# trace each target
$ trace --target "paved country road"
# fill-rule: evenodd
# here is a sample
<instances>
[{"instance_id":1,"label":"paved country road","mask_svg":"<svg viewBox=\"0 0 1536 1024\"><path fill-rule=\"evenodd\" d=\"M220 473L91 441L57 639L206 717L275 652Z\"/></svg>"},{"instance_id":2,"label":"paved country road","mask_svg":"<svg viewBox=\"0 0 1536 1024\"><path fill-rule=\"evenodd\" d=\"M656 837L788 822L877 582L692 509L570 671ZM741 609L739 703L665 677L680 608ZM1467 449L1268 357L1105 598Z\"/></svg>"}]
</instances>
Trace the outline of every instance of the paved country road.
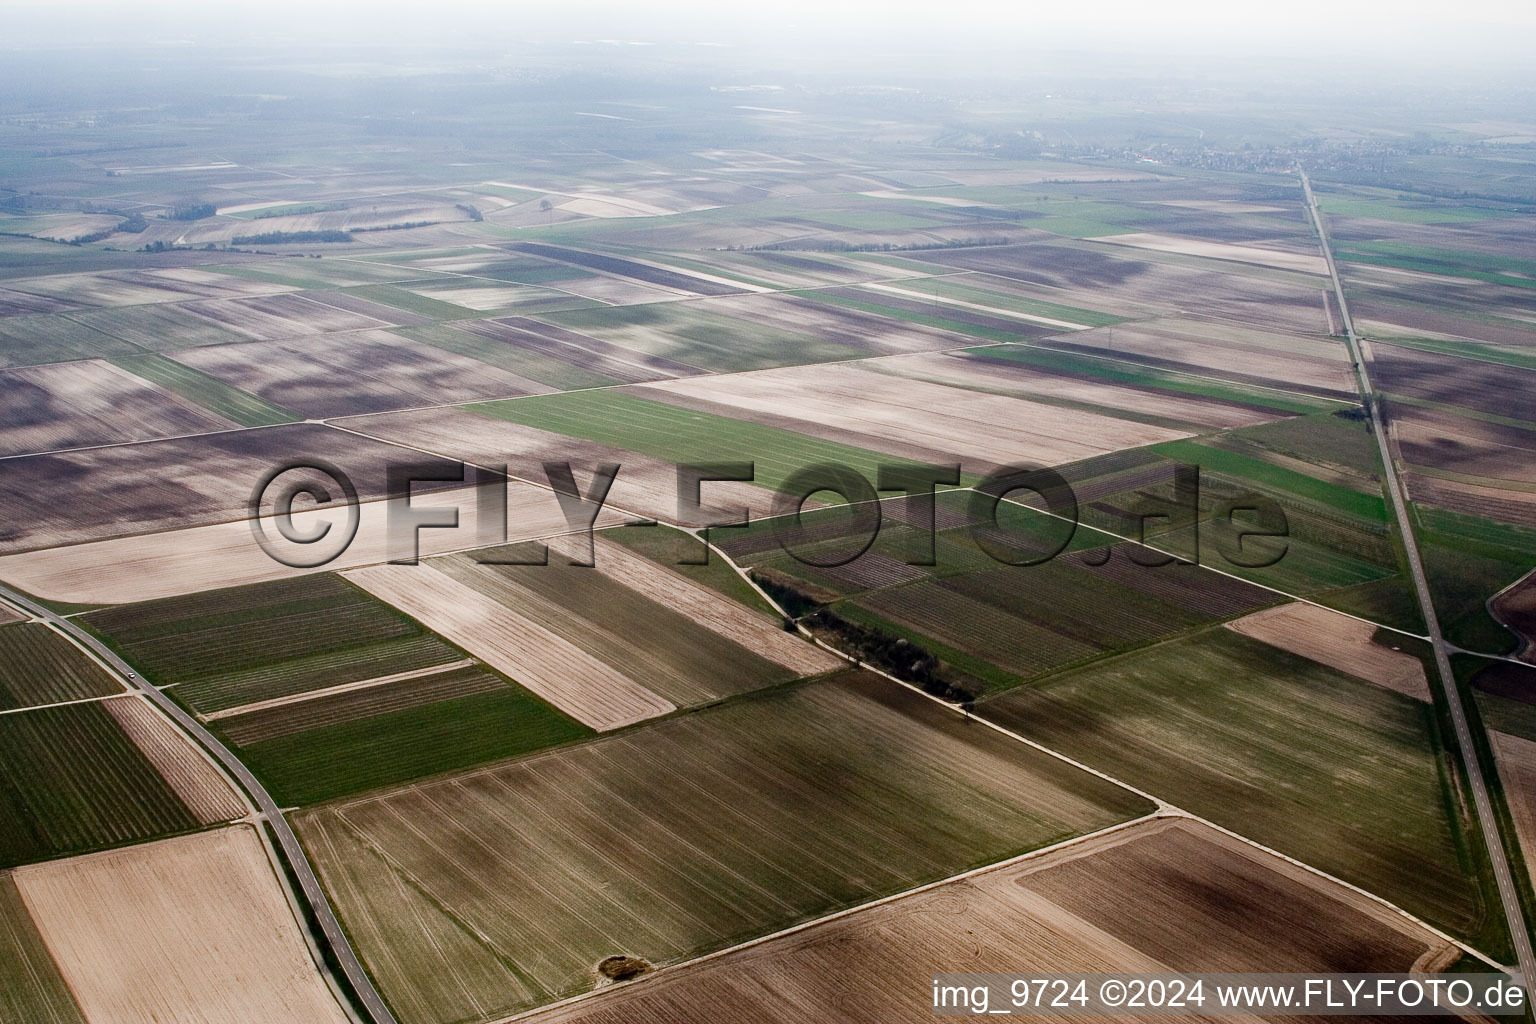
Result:
<instances>
[{"instance_id":1,"label":"paved country road","mask_svg":"<svg viewBox=\"0 0 1536 1024\"><path fill-rule=\"evenodd\" d=\"M1449 660L1448 649L1437 618L1384 423L1375 406L1367 364L1346 303L1344 291L1318 205L1306 173L1298 168L1308 209L1316 227L1338 303L1360 387L1378 444L1394 515L1401 534L1438 671L1442 691L1447 702L1487 850L1516 953L1520 984L1536 980L1536 964L1518 893L1512 877L1498 821L1495 817L1470 727Z\"/></svg>"},{"instance_id":2,"label":"paved country road","mask_svg":"<svg viewBox=\"0 0 1536 1024\"><path fill-rule=\"evenodd\" d=\"M304 901L320 925L327 944L373 1024L398 1024L363 968L340 925L295 833L270 794L243 762L179 704L138 675L136 671L81 626L1 584L0 597L58 628L96 657L125 683L152 701L224 767L252 797L262 815L270 825L301 888Z\"/></svg>"}]
</instances>

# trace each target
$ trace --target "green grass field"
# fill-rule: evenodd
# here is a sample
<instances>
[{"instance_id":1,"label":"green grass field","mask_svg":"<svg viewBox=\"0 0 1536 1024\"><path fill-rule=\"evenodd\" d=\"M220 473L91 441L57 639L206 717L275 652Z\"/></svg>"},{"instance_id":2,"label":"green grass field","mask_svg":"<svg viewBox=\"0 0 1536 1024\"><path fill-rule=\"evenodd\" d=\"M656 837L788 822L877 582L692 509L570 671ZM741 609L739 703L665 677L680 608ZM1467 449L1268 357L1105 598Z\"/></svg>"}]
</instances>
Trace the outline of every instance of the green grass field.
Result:
<instances>
[{"instance_id":1,"label":"green grass field","mask_svg":"<svg viewBox=\"0 0 1536 1024\"><path fill-rule=\"evenodd\" d=\"M155 353L112 356L114 364L246 427L270 425L298 421L300 417L238 389L205 373Z\"/></svg>"},{"instance_id":2,"label":"green grass field","mask_svg":"<svg viewBox=\"0 0 1536 1024\"><path fill-rule=\"evenodd\" d=\"M85 1024L85 1020L36 928L9 874L0 874L0 1020L10 1024Z\"/></svg>"},{"instance_id":3,"label":"green grass field","mask_svg":"<svg viewBox=\"0 0 1536 1024\"><path fill-rule=\"evenodd\" d=\"M1004 695L983 705L978 713L1270 847L1354 882L1475 943L1496 942L1502 928L1497 905L1485 902L1467 846L1430 706L1217 627L1196 637L1105 660Z\"/></svg>"},{"instance_id":4,"label":"green grass field","mask_svg":"<svg viewBox=\"0 0 1536 1024\"><path fill-rule=\"evenodd\" d=\"M879 463L893 461L887 456L785 429L690 410L613 391L586 391L470 405L464 407L480 414L622 448L671 462L755 461L757 484L774 489L795 472L816 463L835 462L855 469L874 481Z\"/></svg>"},{"instance_id":5,"label":"green grass field","mask_svg":"<svg viewBox=\"0 0 1536 1024\"><path fill-rule=\"evenodd\" d=\"M1289 494L1369 520L1384 522L1389 518L1379 484L1369 493L1336 484L1260 459L1193 441L1179 440L1151 446L1152 450L1169 459L1199 467L1203 473L1218 473L1239 479L1271 493Z\"/></svg>"},{"instance_id":6,"label":"green grass field","mask_svg":"<svg viewBox=\"0 0 1536 1024\"><path fill-rule=\"evenodd\" d=\"M83 652L56 632L41 624L22 623L0 630L0 710L91 698L121 692L121 687Z\"/></svg>"},{"instance_id":7,"label":"green grass field","mask_svg":"<svg viewBox=\"0 0 1536 1024\"><path fill-rule=\"evenodd\" d=\"M0 318L0 367L33 365L79 359L97 358L136 351L132 346L99 330L61 314L42 314L38 315Z\"/></svg>"},{"instance_id":8,"label":"green grass field","mask_svg":"<svg viewBox=\"0 0 1536 1024\"><path fill-rule=\"evenodd\" d=\"M99 702L41 708L0 715L0 867L140 840L197 828L195 817Z\"/></svg>"},{"instance_id":9,"label":"green grass field","mask_svg":"<svg viewBox=\"0 0 1536 1024\"><path fill-rule=\"evenodd\" d=\"M1453 644L1492 654L1511 654L1519 644L1515 636L1488 614L1486 599L1536 568L1536 528L1515 526L1415 503L1412 507L1421 554L1442 629Z\"/></svg>"},{"instance_id":10,"label":"green grass field","mask_svg":"<svg viewBox=\"0 0 1536 1024\"><path fill-rule=\"evenodd\" d=\"M505 686L495 690L317 728L241 746L240 753L282 804L309 804L535 751L592 735L593 731L564 715L520 687Z\"/></svg>"},{"instance_id":11,"label":"green grass field","mask_svg":"<svg viewBox=\"0 0 1536 1024\"><path fill-rule=\"evenodd\" d=\"M1349 197L1321 192L1317 195L1318 204L1325 213L1338 216L1355 217L1402 223L1430 225L1472 222L1511 216L1508 212L1467 206L1459 204L1431 202L1419 203L1406 202L1393 199L1376 199Z\"/></svg>"},{"instance_id":12,"label":"green grass field","mask_svg":"<svg viewBox=\"0 0 1536 1024\"><path fill-rule=\"evenodd\" d=\"M1127 792L960 717L882 679L849 673L834 681L772 690L446 781L301 814L297 824L363 957L398 1012L432 1023L508 1013L593 987L595 963L619 951L665 964L1148 812L1150 806ZM450 919L476 938L475 948L441 952L435 940ZM426 898L411 905L377 895L406 889ZM369 850L396 867L381 878ZM359 870L371 873L370 891L359 886Z\"/></svg>"}]
</instances>

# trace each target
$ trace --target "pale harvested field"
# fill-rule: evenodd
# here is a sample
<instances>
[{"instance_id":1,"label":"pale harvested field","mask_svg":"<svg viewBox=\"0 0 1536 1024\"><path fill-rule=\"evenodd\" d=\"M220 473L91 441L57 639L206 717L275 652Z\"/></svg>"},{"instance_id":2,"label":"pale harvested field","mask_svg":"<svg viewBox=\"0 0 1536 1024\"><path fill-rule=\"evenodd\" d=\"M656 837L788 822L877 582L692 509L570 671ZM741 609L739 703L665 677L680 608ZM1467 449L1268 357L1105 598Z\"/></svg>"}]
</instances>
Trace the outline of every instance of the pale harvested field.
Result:
<instances>
[{"instance_id":1,"label":"pale harvested field","mask_svg":"<svg viewBox=\"0 0 1536 1024\"><path fill-rule=\"evenodd\" d=\"M8 1024L86 1024L42 941L17 891L9 873L0 873L0 1020Z\"/></svg>"},{"instance_id":2,"label":"pale harvested field","mask_svg":"<svg viewBox=\"0 0 1536 1024\"><path fill-rule=\"evenodd\" d=\"M635 554L625 547L600 535L595 538L594 562L597 570L637 592L682 613L695 622L758 655L792 670L798 675L813 675L843 667L841 659L785 631L778 622L704 588L682 576Z\"/></svg>"},{"instance_id":3,"label":"pale harvested field","mask_svg":"<svg viewBox=\"0 0 1536 1024\"><path fill-rule=\"evenodd\" d=\"M0 371L0 455L14 455L93 445L204 432L232 428L237 425L177 395L165 391L123 369L100 359L35 366Z\"/></svg>"},{"instance_id":4,"label":"pale harvested field","mask_svg":"<svg viewBox=\"0 0 1536 1024\"><path fill-rule=\"evenodd\" d=\"M849 672L822 683L775 690L489 768L304 812L297 823L349 929L392 1002L418 1024L515 1011L595 987L597 961L623 951L659 963L673 962L1145 813L1149 805L1118 788L951 713L883 679ZM435 944L453 918L474 939L474 956L446 957ZM399 889L425 894L434 910L400 901Z\"/></svg>"},{"instance_id":5,"label":"pale harvested field","mask_svg":"<svg viewBox=\"0 0 1536 1024\"><path fill-rule=\"evenodd\" d=\"M1226 624L1228 628L1266 643L1414 698L1429 702L1432 698L1422 662L1412 655L1373 643L1372 639L1377 630L1374 625L1326 608L1300 602L1293 602L1254 613Z\"/></svg>"},{"instance_id":6,"label":"pale harvested field","mask_svg":"<svg viewBox=\"0 0 1536 1024\"><path fill-rule=\"evenodd\" d=\"M998 360L988 360L984 352L925 353L866 362L865 367L964 388L1009 393L1022 397L1053 398L1164 417L1217 430L1256 425L1275 418L1273 414L1212 399L1208 400L1147 391L1126 386L1056 374Z\"/></svg>"},{"instance_id":7,"label":"pale harvested field","mask_svg":"<svg viewBox=\"0 0 1536 1024\"><path fill-rule=\"evenodd\" d=\"M170 354L175 359L281 407L309 417L330 417L442 403L455 403L551 392L550 387L465 356L414 342L383 330L366 330L296 340L199 347Z\"/></svg>"},{"instance_id":8,"label":"pale harvested field","mask_svg":"<svg viewBox=\"0 0 1536 1024\"><path fill-rule=\"evenodd\" d=\"M622 466L608 495L607 508L673 522L678 520L677 477L675 465L630 451L453 408L441 408L375 416L349 421L349 426L386 439L445 454L480 465L508 465L511 475L546 484L543 461L570 462L584 491L588 488L591 469L606 462ZM770 513L773 492L748 482L710 482L703 490L704 505L732 508L748 507L754 519ZM706 514L685 525L696 525L711 518Z\"/></svg>"},{"instance_id":9,"label":"pale harvested field","mask_svg":"<svg viewBox=\"0 0 1536 1024\"><path fill-rule=\"evenodd\" d=\"M632 280L595 273L590 273L583 276L563 278L551 286L562 292L610 304L625 305L675 300L682 296L678 292Z\"/></svg>"},{"instance_id":10,"label":"pale harvested field","mask_svg":"<svg viewBox=\"0 0 1536 1024\"><path fill-rule=\"evenodd\" d=\"M8 282L7 287L33 294L47 296L77 304L95 306L121 306L186 300L192 298L231 297L273 294L295 290L290 286L251 280L189 268L171 268L162 270L104 272L93 274L56 275Z\"/></svg>"},{"instance_id":11,"label":"pale harvested field","mask_svg":"<svg viewBox=\"0 0 1536 1024\"><path fill-rule=\"evenodd\" d=\"M347 1024L348 1019L327 988L311 958L259 840L249 827L239 826L27 867L15 871L14 880L47 946L90 1024L164 1021L179 1024Z\"/></svg>"},{"instance_id":12,"label":"pale harvested field","mask_svg":"<svg viewBox=\"0 0 1536 1024\"><path fill-rule=\"evenodd\" d=\"M1494 748L1499 776L1529 874L1536 884L1536 741L1490 729L1488 734Z\"/></svg>"},{"instance_id":13,"label":"pale harvested field","mask_svg":"<svg viewBox=\"0 0 1536 1024\"><path fill-rule=\"evenodd\" d=\"M1406 971L1443 947L1430 933L1339 886L1327 883L1186 819L1160 819L1127 827L1050 853L938 886L759 944L671 970L529 1018L538 1024L703 1024L726 1020L743 1024L791 1024L825 1017L831 1008L855 1008L848 1019L919 1024L933 1019L927 978L938 972ZM1060 1020L1098 1021L1104 1018L1064 1016ZM1205 1018L1166 1016L1159 1020L1196 1020Z\"/></svg>"},{"instance_id":14,"label":"pale harvested field","mask_svg":"<svg viewBox=\"0 0 1536 1024\"><path fill-rule=\"evenodd\" d=\"M201 824L208 825L244 817L248 810L243 800L233 791L215 766L158 711L143 699L132 696L104 701L104 707L170 786Z\"/></svg>"},{"instance_id":15,"label":"pale harvested field","mask_svg":"<svg viewBox=\"0 0 1536 1024\"><path fill-rule=\"evenodd\" d=\"M750 419L763 415L799 421L802 432L817 434L829 428L851 432L861 447L890 451L894 444L904 453L914 446L929 450L937 461L960 461L969 471L1020 462L1061 464L1116 450L1184 437L1189 433L1086 412L873 372L843 363L659 382L633 389L643 394L660 391L721 404Z\"/></svg>"},{"instance_id":16,"label":"pale harvested field","mask_svg":"<svg viewBox=\"0 0 1536 1024\"><path fill-rule=\"evenodd\" d=\"M425 297L453 303L476 311L487 311L501 309L516 305L519 300L540 292L528 287L514 284L498 285L488 281L482 282L459 281L450 283L438 284L413 285L408 290Z\"/></svg>"},{"instance_id":17,"label":"pale harvested field","mask_svg":"<svg viewBox=\"0 0 1536 1024\"><path fill-rule=\"evenodd\" d=\"M601 732L672 712L676 706L542 626L427 565L383 565L344 572L347 579L419 621L579 721Z\"/></svg>"},{"instance_id":18,"label":"pale harvested field","mask_svg":"<svg viewBox=\"0 0 1536 1024\"><path fill-rule=\"evenodd\" d=\"M1202 257L1251 263L1324 276L1327 272L1325 260L1320 254L1306 254L1255 246L1239 245L1153 233L1130 233L1117 235L1100 236L1096 241Z\"/></svg>"},{"instance_id":19,"label":"pale harvested field","mask_svg":"<svg viewBox=\"0 0 1536 1024\"><path fill-rule=\"evenodd\" d=\"M1071 334L1071 345L1095 348L1102 355L1119 358L1139 357L1226 376L1239 376L1282 385L1288 383L1352 395L1355 386L1346 347L1340 342L1264 331L1240 325L1180 319L1169 319L1111 326ZM1316 306L1321 317L1322 305Z\"/></svg>"},{"instance_id":20,"label":"pale harvested field","mask_svg":"<svg viewBox=\"0 0 1536 1024\"><path fill-rule=\"evenodd\" d=\"M86 604L116 604L285 578L313 571L330 571L387 561L391 557L387 535L388 506L400 500L365 501L360 507L359 531L349 548L334 561L314 570L292 569L269 557L255 542L250 522L245 520L0 556L0 578L44 599ZM460 526L454 529L423 529L419 535L422 556L499 543L500 536L489 539L479 532L477 497L473 489L463 488L414 498L413 507L450 506L459 508ZM564 533L569 528L553 494L545 489L514 482L508 488L508 541L528 540ZM342 524L341 509L296 512L295 529L313 531L322 522ZM598 522L599 526L621 523L625 517L605 511ZM267 534L277 540L275 527Z\"/></svg>"},{"instance_id":21,"label":"pale harvested field","mask_svg":"<svg viewBox=\"0 0 1536 1024\"><path fill-rule=\"evenodd\" d=\"M271 341L330 332L384 327L388 324L374 318L294 295L276 295L264 297L193 302L182 305L182 309L223 328L256 341Z\"/></svg>"}]
</instances>

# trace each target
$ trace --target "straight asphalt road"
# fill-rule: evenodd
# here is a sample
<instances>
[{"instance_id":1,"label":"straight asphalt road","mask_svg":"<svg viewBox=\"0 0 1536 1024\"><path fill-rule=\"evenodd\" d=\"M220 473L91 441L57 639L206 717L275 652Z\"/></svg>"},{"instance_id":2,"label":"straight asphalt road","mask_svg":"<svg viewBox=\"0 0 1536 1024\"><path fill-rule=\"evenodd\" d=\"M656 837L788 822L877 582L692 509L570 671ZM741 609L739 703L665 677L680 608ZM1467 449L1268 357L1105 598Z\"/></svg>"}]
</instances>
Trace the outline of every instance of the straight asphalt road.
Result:
<instances>
[{"instance_id":1,"label":"straight asphalt road","mask_svg":"<svg viewBox=\"0 0 1536 1024\"><path fill-rule=\"evenodd\" d=\"M273 798L246 765L187 711L143 678L137 672L81 626L0 583L0 597L57 627L96 657L126 684L147 697L221 764L252 797L263 817L270 825L301 888L304 900L318 922L332 953L373 1024L398 1024L364 969L340 925L298 839Z\"/></svg>"},{"instance_id":2,"label":"straight asphalt road","mask_svg":"<svg viewBox=\"0 0 1536 1024\"><path fill-rule=\"evenodd\" d=\"M1307 205L1319 235L1358 378L1360 390L1378 443L1394 514L1401 534L1444 694L1464 763L1477 814L1516 953L1521 985L1528 979L1536 980L1536 966L1517 888L1513 880L1497 818L1495 817L1470 727L1450 663L1448 649L1437 618L1386 429L1376 405L1365 358L1347 306L1344 291L1321 214L1306 173L1298 167Z\"/></svg>"}]
</instances>

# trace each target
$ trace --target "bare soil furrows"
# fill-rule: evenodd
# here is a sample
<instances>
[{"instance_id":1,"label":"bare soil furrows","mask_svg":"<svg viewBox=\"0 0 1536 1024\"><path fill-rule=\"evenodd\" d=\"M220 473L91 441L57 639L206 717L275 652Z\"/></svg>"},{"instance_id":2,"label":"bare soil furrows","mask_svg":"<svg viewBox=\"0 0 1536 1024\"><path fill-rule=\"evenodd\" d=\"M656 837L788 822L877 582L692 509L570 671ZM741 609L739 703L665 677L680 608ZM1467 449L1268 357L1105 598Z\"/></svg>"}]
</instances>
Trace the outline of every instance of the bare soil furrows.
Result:
<instances>
[{"instance_id":1,"label":"bare soil furrows","mask_svg":"<svg viewBox=\"0 0 1536 1024\"><path fill-rule=\"evenodd\" d=\"M0 455L14 455L101 444L198 433L232 428L237 425L179 396L164 391L125 370L99 359L13 369L0 372Z\"/></svg>"},{"instance_id":2,"label":"bare soil furrows","mask_svg":"<svg viewBox=\"0 0 1536 1024\"><path fill-rule=\"evenodd\" d=\"M1259 264L1311 274L1327 275L1326 264L1322 256L1248 245L1237 245L1155 233L1129 233L1099 237L1096 241L1209 258Z\"/></svg>"},{"instance_id":3,"label":"bare soil furrows","mask_svg":"<svg viewBox=\"0 0 1536 1024\"><path fill-rule=\"evenodd\" d=\"M323 460L342 468L352 479L363 501L384 494L387 488L386 468L392 461L433 462L428 456L316 424L287 425L0 461L0 553L243 519L254 487L266 473L280 467ZM445 473L457 468L443 459L435 464ZM337 484L330 482L327 489L336 497Z\"/></svg>"},{"instance_id":4,"label":"bare soil furrows","mask_svg":"<svg viewBox=\"0 0 1536 1024\"><path fill-rule=\"evenodd\" d=\"M1018 280L1036 286L1035 296L1077 307L1144 316L1148 314L1205 316L1302 334L1325 333L1328 325L1318 295L1324 283L1306 284L1307 278L1272 280L1273 270L1260 274L1223 271L1217 264L1199 269L1127 257L1125 248L1106 244L1080 248L1057 245L1028 245L941 251L923 254L926 260Z\"/></svg>"},{"instance_id":5,"label":"bare soil furrows","mask_svg":"<svg viewBox=\"0 0 1536 1024\"><path fill-rule=\"evenodd\" d=\"M1536 484L1536 430L1485 421L1439 409L1425 409L1400 403L1391 411L1392 430L1405 460L1414 465L1449 471L1462 476Z\"/></svg>"},{"instance_id":6,"label":"bare soil furrows","mask_svg":"<svg viewBox=\"0 0 1536 1024\"><path fill-rule=\"evenodd\" d=\"M10 317L24 315L58 312L81 308L79 303L67 302L50 296L30 294L8 288L0 288L0 317Z\"/></svg>"},{"instance_id":7,"label":"bare soil furrows","mask_svg":"<svg viewBox=\"0 0 1536 1024\"><path fill-rule=\"evenodd\" d=\"M1371 360L1372 372L1379 390L1457 407L1536 423L1536 371L1386 345L1373 345Z\"/></svg>"},{"instance_id":8,"label":"bare soil furrows","mask_svg":"<svg viewBox=\"0 0 1536 1024\"><path fill-rule=\"evenodd\" d=\"M583 723L601 732L674 711L673 705L549 630L427 565L384 565L349 571L345 578L403 611Z\"/></svg>"},{"instance_id":9,"label":"bare soil furrows","mask_svg":"<svg viewBox=\"0 0 1536 1024\"><path fill-rule=\"evenodd\" d=\"M113 271L89 274L56 275L8 282L7 287L15 290L58 300L66 309L84 306L119 306L199 299L233 299L243 296L259 296L294 290L291 286L251 280L189 268Z\"/></svg>"},{"instance_id":10,"label":"bare soil furrows","mask_svg":"<svg viewBox=\"0 0 1536 1024\"><path fill-rule=\"evenodd\" d=\"M1255 613L1228 623L1227 627L1271 645L1426 702L1432 699L1422 662L1416 657L1374 642L1377 626L1326 608L1298 601Z\"/></svg>"},{"instance_id":11,"label":"bare soil furrows","mask_svg":"<svg viewBox=\"0 0 1536 1024\"><path fill-rule=\"evenodd\" d=\"M1033 369L1020 364L989 357L984 350L896 357L867 364L867 368L983 391L1001 392L1024 398L1056 399L1134 413L1141 413L1214 429L1223 429L1255 425L1273 419L1275 414L1219 400L1170 394L1109 383L1090 378Z\"/></svg>"},{"instance_id":12,"label":"bare soil furrows","mask_svg":"<svg viewBox=\"0 0 1536 1024\"><path fill-rule=\"evenodd\" d=\"M0 556L0 578L45 599L84 604L110 604L139 601L383 562L395 557L398 550L389 541L387 525L392 509L401 507L401 499L366 501L360 506L358 534L342 555L318 569L292 568L268 555L254 540L250 521L243 520ZM412 507L458 508L459 527L451 529L423 529L419 535L421 556L484 546L501 540L500 531L482 532L479 525L479 494L464 488L415 496ZM551 491L515 482L508 487L507 541L529 540L564 533L570 528ZM323 522L339 530L346 517L340 509L320 509L295 513L294 528L301 531L318 530ZM597 521L598 526L622 523L623 517L606 509ZM275 527L266 533L281 550ZM289 553L307 553L301 548L288 548Z\"/></svg>"},{"instance_id":13,"label":"bare soil furrows","mask_svg":"<svg viewBox=\"0 0 1536 1024\"><path fill-rule=\"evenodd\" d=\"M1075 461L1108 451L1189 436L1186 432L1018 399L872 372L842 363L673 381L644 386L640 391L664 390L732 406L748 419L759 413L798 419L807 434L829 427L852 431L865 439L861 447L876 448L921 446L972 471L1021 462L1051 465Z\"/></svg>"},{"instance_id":14,"label":"bare soil furrows","mask_svg":"<svg viewBox=\"0 0 1536 1024\"><path fill-rule=\"evenodd\" d=\"M318 973L260 843L251 827L243 825L17 869L14 881L89 1024L119 1024L130 1021L173 1021L182 1024L347 1024L348 1019Z\"/></svg>"},{"instance_id":15,"label":"bare soil furrows","mask_svg":"<svg viewBox=\"0 0 1536 1024\"><path fill-rule=\"evenodd\" d=\"M1461 340L1530 350L1536 343L1536 323L1521 325L1520 320L1529 321L1536 310L1518 307L1506 308L1497 302L1497 289L1479 282L1477 290L1462 295L1463 307L1459 314L1437 301L1445 297L1447 278L1425 278L1420 287L1405 291L1401 302L1396 293L1368 292L1363 301L1350 300L1351 312L1360 331L1368 336L1386 336L1401 335ZM1514 315L1493 321L1487 317L1502 313ZM1529 292L1522 292L1519 297L1528 301ZM1420 282L1402 282L1406 285Z\"/></svg>"},{"instance_id":16,"label":"bare soil furrows","mask_svg":"<svg viewBox=\"0 0 1536 1024\"><path fill-rule=\"evenodd\" d=\"M275 295L267 297L195 301L184 304L181 308L222 327L253 340L268 341L338 331L383 327L388 323L331 305L310 301L298 295Z\"/></svg>"},{"instance_id":17,"label":"bare soil furrows","mask_svg":"<svg viewBox=\"0 0 1536 1024\"><path fill-rule=\"evenodd\" d=\"M472 987L478 1003L510 1012L599 985L595 963L619 951L666 963L1107 824L1146 811L1149 805L1122 790L959 717L883 679L850 673L833 681L774 691L483 770L315 809L298 822L305 837L347 829L385 859L402 884L423 894L517 975L521 984L491 977ZM420 1005L426 993L445 991L432 948L442 923L387 898L389 879L377 875L361 884L331 885L369 966L390 965L385 986L392 998ZM320 854L319 870L328 880L353 876L356 853L343 846ZM470 1014L464 996L441 996L427 1020L447 1022ZM420 949L422 957L398 964L402 951Z\"/></svg>"},{"instance_id":18,"label":"bare soil furrows","mask_svg":"<svg viewBox=\"0 0 1536 1024\"><path fill-rule=\"evenodd\" d=\"M35 927L9 873L0 873L0 1019L12 1024L86 1024Z\"/></svg>"},{"instance_id":19,"label":"bare soil furrows","mask_svg":"<svg viewBox=\"0 0 1536 1024\"><path fill-rule=\"evenodd\" d=\"M705 1024L721 1020L754 1024L789 1024L825 1013L829 1007L855 1007L859 1019L917 1023L932 1020L932 1001L926 988L890 984L893 977L929 978L937 972L1120 971L1406 971L1442 944L1434 936L1365 899L1188 820L1162 819L1108 833L1033 859L983 872L803 929L530 1017L537 1024ZM1143 892L1132 884L1143 884L1160 911L1156 917L1117 909ZM1068 1015L1057 1019L1087 1022L1102 1019ZM1163 1020L1203 1020L1174 1015Z\"/></svg>"},{"instance_id":20,"label":"bare soil furrows","mask_svg":"<svg viewBox=\"0 0 1536 1024\"><path fill-rule=\"evenodd\" d=\"M1435 477L1409 470L1404 476L1406 488L1414 501L1473 516L1526 526L1536 526L1536 492Z\"/></svg>"},{"instance_id":21,"label":"bare soil furrows","mask_svg":"<svg viewBox=\"0 0 1536 1024\"><path fill-rule=\"evenodd\" d=\"M105 701L103 705L202 825L208 825L240 818L248 812L246 806L210 761L158 711L146 701L134 696Z\"/></svg>"},{"instance_id":22,"label":"bare soil furrows","mask_svg":"<svg viewBox=\"0 0 1536 1024\"><path fill-rule=\"evenodd\" d=\"M304 292L304 298L369 318L378 322L398 326L411 326L431 323L432 319L402 309L366 299L360 296L340 291L323 290Z\"/></svg>"},{"instance_id":23,"label":"bare soil furrows","mask_svg":"<svg viewBox=\"0 0 1536 1024\"><path fill-rule=\"evenodd\" d=\"M1260 608L1279 600L1278 595L1246 582L1190 564L1174 563L1154 568L1136 564L1121 550L1100 566L1082 563L1088 571L1153 596L1159 597L1214 618L1223 618Z\"/></svg>"},{"instance_id":24,"label":"bare soil furrows","mask_svg":"<svg viewBox=\"0 0 1536 1024\"><path fill-rule=\"evenodd\" d=\"M173 358L283 408L311 417L343 416L439 403L453 403L551 392L542 384L464 356L410 341L383 330L368 330L311 338L195 348L174 353Z\"/></svg>"},{"instance_id":25,"label":"bare soil furrows","mask_svg":"<svg viewBox=\"0 0 1536 1024\"><path fill-rule=\"evenodd\" d=\"M781 624L700 586L682 576L633 553L622 545L598 536L593 560L599 571L637 592L680 612L706 628L767 659L791 669L798 675L813 675L842 667L842 660L784 630Z\"/></svg>"},{"instance_id":26,"label":"bare soil furrows","mask_svg":"<svg viewBox=\"0 0 1536 1024\"><path fill-rule=\"evenodd\" d=\"M1186 319L1169 319L1128 323L1079 332L1058 339L1058 345L1112 358L1129 359L1178 369L1248 381L1266 386L1290 384L1340 396L1353 395L1354 385L1347 350L1342 343L1328 339L1276 333L1243 325Z\"/></svg>"}]
</instances>

